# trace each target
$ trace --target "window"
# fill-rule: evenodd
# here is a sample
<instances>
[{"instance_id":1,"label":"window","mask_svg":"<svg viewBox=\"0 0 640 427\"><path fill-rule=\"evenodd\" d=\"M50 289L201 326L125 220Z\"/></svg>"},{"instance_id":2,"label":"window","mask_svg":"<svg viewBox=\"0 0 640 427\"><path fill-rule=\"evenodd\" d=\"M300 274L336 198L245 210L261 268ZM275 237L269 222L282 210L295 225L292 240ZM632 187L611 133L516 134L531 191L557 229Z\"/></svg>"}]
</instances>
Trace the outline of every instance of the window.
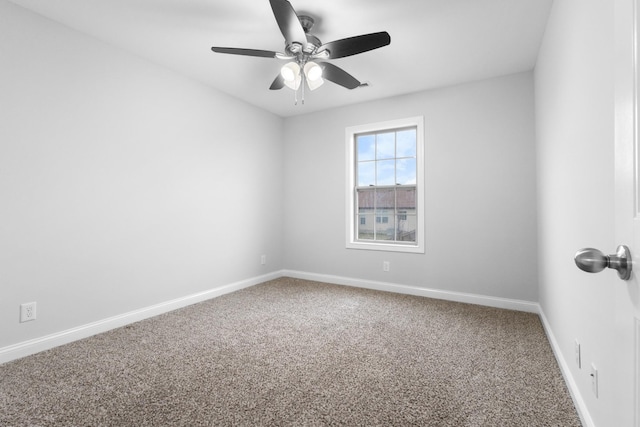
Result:
<instances>
[{"instance_id":1,"label":"window","mask_svg":"<svg viewBox=\"0 0 640 427\"><path fill-rule=\"evenodd\" d=\"M422 116L406 119L347 128L346 132L347 160L347 248L424 253L423 171L424 165L423 154L424 150L423 123Z\"/></svg>"}]
</instances>

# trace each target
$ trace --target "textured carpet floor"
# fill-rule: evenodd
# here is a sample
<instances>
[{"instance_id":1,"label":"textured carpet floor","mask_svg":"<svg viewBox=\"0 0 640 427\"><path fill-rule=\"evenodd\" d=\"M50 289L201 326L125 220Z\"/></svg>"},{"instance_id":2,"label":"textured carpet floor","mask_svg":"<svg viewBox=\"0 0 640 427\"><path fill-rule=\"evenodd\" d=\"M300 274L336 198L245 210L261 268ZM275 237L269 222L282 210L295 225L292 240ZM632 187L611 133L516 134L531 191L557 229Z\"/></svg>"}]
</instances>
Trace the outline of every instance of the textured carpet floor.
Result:
<instances>
[{"instance_id":1,"label":"textured carpet floor","mask_svg":"<svg viewBox=\"0 0 640 427\"><path fill-rule=\"evenodd\" d=\"M581 426L578 417L537 315L465 304L282 278L2 365L0 369L0 426L120 426L323 425L522 426Z\"/></svg>"}]
</instances>

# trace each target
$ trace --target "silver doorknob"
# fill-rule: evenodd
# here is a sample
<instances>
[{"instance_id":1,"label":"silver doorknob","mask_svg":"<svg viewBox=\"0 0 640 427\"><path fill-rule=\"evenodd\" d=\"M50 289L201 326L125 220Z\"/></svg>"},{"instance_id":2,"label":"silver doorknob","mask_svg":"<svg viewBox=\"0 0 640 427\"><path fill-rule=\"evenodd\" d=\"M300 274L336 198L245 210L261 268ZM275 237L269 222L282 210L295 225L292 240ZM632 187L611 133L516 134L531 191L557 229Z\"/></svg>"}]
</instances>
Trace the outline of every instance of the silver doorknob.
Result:
<instances>
[{"instance_id":1,"label":"silver doorknob","mask_svg":"<svg viewBox=\"0 0 640 427\"><path fill-rule=\"evenodd\" d=\"M578 251L574 258L575 263L581 270L592 273L596 273L601 271L608 267L617 270L619 277L623 280L627 280L631 277L632 263L630 252L628 246L619 245L616 254L608 255L604 255L600 250L592 248L585 248Z\"/></svg>"}]
</instances>

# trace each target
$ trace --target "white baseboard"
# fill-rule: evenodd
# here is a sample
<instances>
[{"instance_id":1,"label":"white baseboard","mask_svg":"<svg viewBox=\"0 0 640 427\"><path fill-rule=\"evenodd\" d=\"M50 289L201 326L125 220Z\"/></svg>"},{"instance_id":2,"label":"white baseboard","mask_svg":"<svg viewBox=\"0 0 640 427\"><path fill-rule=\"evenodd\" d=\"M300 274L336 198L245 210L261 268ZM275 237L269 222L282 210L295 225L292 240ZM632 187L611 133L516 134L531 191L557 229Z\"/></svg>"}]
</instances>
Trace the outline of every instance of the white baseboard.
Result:
<instances>
[{"instance_id":1,"label":"white baseboard","mask_svg":"<svg viewBox=\"0 0 640 427\"><path fill-rule=\"evenodd\" d=\"M584 427L596 427L591 417L586 404L571 372L568 364L561 351L557 341L547 320L543 310L540 308L539 313L544 329L556 358L565 381L579 416Z\"/></svg>"},{"instance_id":2,"label":"white baseboard","mask_svg":"<svg viewBox=\"0 0 640 427\"><path fill-rule=\"evenodd\" d=\"M70 329L55 333L42 337L14 344L0 349L0 364L4 363L88 337L171 311L245 288L253 286L266 281L275 279L283 276L281 270L268 274L221 286L205 291L168 301L115 316Z\"/></svg>"},{"instance_id":3,"label":"white baseboard","mask_svg":"<svg viewBox=\"0 0 640 427\"><path fill-rule=\"evenodd\" d=\"M538 307L536 303L524 301L446 291L344 277L311 273L289 270L280 270L269 274L222 286L216 288L136 310L45 336L11 345L0 349L0 364L4 363L104 332L190 305L245 288L270 280L285 276L316 281L427 297L521 311L538 313Z\"/></svg>"},{"instance_id":4,"label":"white baseboard","mask_svg":"<svg viewBox=\"0 0 640 427\"><path fill-rule=\"evenodd\" d=\"M538 313L539 309L538 303L534 302L496 297L490 297L481 295L448 291L382 282L337 276L303 272L290 270L282 270L283 276L328 283L385 291L446 300L514 310L533 313Z\"/></svg>"},{"instance_id":5,"label":"white baseboard","mask_svg":"<svg viewBox=\"0 0 640 427\"><path fill-rule=\"evenodd\" d=\"M290 270L281 270L275 272L222 286L216 288L136 310L42 337L8 346L0 349L0 364L46 350L100 333L200 302L284 276L322 282L433 298L534 313L539 313L539 307L537 303L526 301L433 289L330 275L312 273Z\"/></svg>"},{"instance_id":6,"label":"white baseboard","mask_svg":"<svg viewBox=\"0 0 640 427\"><path fill-rule=\"evenodd\" d=\"M104 332L190 305L285 276L307 280L399 293L514 310L539 314L545 331L584 427L596 427L592 419L567 363L562 354L549 324L538 303L526 301L425 288L375 281L289 270L281 270L264 275L233 283L119 315L35 339L0 348L0 364L4 363Z\"/></svg>"}]
</instances>

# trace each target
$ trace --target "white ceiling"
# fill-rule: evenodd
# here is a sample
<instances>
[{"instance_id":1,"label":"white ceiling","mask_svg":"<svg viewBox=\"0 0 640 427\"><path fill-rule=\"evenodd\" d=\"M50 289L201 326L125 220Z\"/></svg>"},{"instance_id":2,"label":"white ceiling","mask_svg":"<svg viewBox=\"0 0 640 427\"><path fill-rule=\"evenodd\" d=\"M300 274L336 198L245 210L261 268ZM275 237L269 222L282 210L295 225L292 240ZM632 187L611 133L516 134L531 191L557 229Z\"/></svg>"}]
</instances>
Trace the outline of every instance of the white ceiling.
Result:
<instances>
[{"instance_id":1,"label":"white ceiling","mask_svg":"<svg viewBox=\"0 0 640 427\"><path fill-rule=\"evenodd\" d=\"M311 15L317 21L311 32L325 42L385 30L391 35L391 45L373 51L331 61L361 81L370 83L370 87L348 90L329 82L311 94L307 91L305 105L294 105L294 94L288 87L276 92L268 89L284 62L280 60L213 53L210 46L234 47L284 51L284 41L267 0L10 0L15 3L84 33L125 49L283 117L290 116L438 87L530 70L534 67L552 0L290 0L297 13Z\"/></svg>"}]
</instances>

